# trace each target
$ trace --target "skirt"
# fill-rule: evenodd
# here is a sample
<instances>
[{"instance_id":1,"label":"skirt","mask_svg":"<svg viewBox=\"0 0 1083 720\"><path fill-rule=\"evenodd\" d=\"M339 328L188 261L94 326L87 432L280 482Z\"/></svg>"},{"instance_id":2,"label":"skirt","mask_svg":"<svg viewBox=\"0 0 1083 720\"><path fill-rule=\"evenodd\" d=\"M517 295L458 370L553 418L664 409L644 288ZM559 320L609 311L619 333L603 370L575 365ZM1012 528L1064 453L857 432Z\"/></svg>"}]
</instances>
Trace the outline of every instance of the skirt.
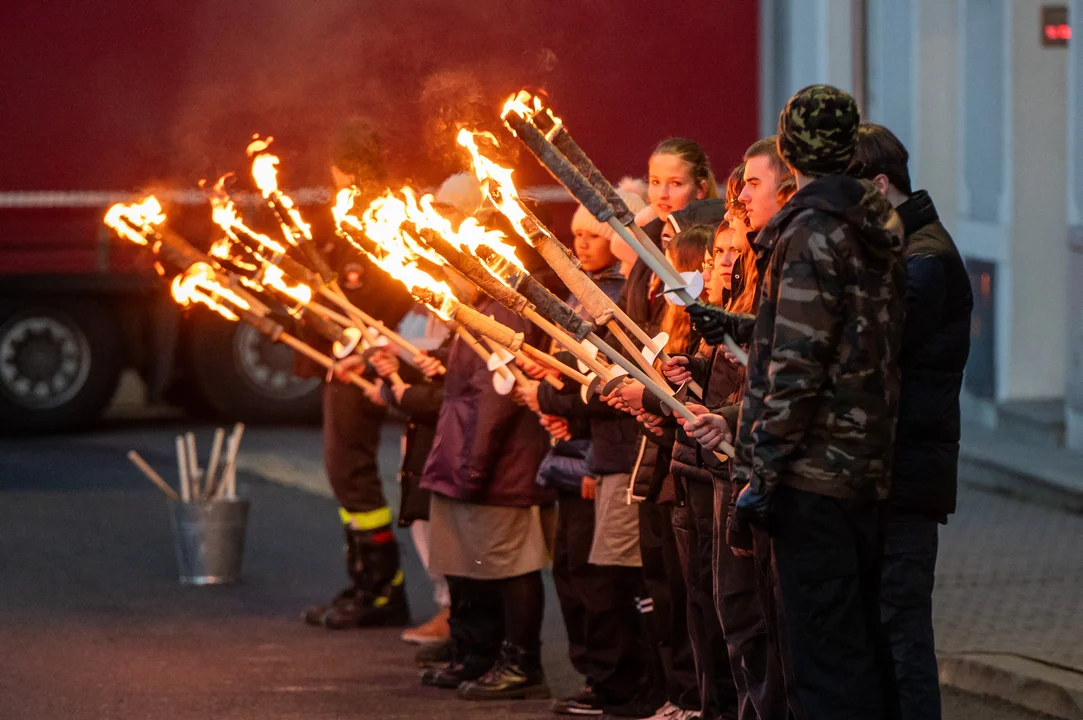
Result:
<instances>
[{"instance_id":1,"label":"skirt","mask_svg":"<svg viewBox=\"0 0 1083 720\"><path fill-rule=\"evenodd\" d=\"M642 567L639 539L639 504L628 504L628 490L632 475L626 473L602 475L597 482L595 494L595 523L594 536L589 560L590 564L629 567Z\"/></svg>"},{"instance_id":2,"label":"skirt","mask_svg":"<svg viewBox=\"0 0 1083 720\"><path fill-rule=\"evenodd\" d=\"M482 580L502 579L520 576L543 569L550 564L555 525L555 510L550 507L499 507L463 502L432 493L430 509L430 568L434 572L446 575Z\"/></svg>"}]
</instances>

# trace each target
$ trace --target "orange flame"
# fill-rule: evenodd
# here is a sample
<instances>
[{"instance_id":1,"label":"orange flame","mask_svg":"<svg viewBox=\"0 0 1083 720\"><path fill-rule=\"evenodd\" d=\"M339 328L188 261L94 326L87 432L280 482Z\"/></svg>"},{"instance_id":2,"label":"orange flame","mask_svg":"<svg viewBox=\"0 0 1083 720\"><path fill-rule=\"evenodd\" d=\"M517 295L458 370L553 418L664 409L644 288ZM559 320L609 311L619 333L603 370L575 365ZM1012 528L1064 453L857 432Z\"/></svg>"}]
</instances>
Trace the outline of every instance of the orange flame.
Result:
<instances>
[{"instance_id":1,"label":"orange flame","mask_svg":"<svg viewBox=\"0 0 1083 720\"><path fill-rule=\"evenodd\" d=\"M505 119L512 112L520 115L529 122L533 122L534 115L543 112L548 115L554 125L546 134L547 139L551 139L553 135L563 124L562 120L553 113L551 109L544 107L540 97L532 94L524 89L513 95L507 100L501 112L501 118Z\"/></svg>"},{"instance_id":2,"label":"orange flame","mask_svg":"<svg viewBox=\"0 0 1083 720\"><path fill-rule=\"evenodd\" d=\"M293 284L287 281L283 272L278 266L266 262L261 273L262 283L279 291L302 304L306 305L311 302L313 295L311 288L303 284Z\"/></svg>"},{"instance_id":3,"label":"orange flame","mask_svg":"<svg viewBox=\"0 0 1083 720\"><path fill-rule=\"evenodd\" d=\"M137 203L117 203L110 207L104 218L104 223L124 238L139 245L148 245L146 234L152 232L154 227L165 222L166 217L162 211L161 205L155 196L151 195Z\"/></svg>"},{"instance_id":4,"label":"orange flame","mask_svg":"<svg viewBox=\"0 0 1083 720\"><path fill-rule=\"evenodd\" d=\"M417 262L419 255L430 259L431 250L421 248L407 238L401 227L407 218L406 205L389 191L372 202L359 219L351 213L357 193L355 189L345 189L338 193L333 213L337 226L343 229L342 236L392 277L400 281L412 292L419 289L434 293L434 301L428 305L441 319L450 320L457 303L452 290L445 282L436 280L418 267ZM362 232L379 247L380 253L371 253L350 236L349 229ZM444 264L438 255L434 260Z\"/></svg>"},{"instance_id":5,"label":"orange flame","mask_svg":"<svg viewBox=\"0 0 1083 720\"><path fill-rule=\"evenodd\" d=\"M281 159L267 151L274 137L262 139L256 134L246 150L247 154L253 157L252 166L252 177L265 199L277 201L285 211L293 226L308 240L312 240L311 227L302 218L292 199L278 188L277 168ZM294 243L293 234L284 222L282 229L287 241Z\"/></svg>"},{"instance_id":6,"label":"orange flame","mask_svg":"<svg viewBox=\"0 0 1083 720\"><path fill-rule=\"evenodd\" d=\"M240 317L225 303L229 303L244 310L250 310L251 306L245 299L229 288L222 285L215 270L206 263L198 262L193 264L182 273L175 277L171 286L171 293L176 302L186 307L195 302L201 303L209 307L223 317L236 322Z\"/></svg>"},{"instance_id":7,"label":"orange flame","mask_svg":"<svg viewBox=\"0 0 1083 720\"><path fill-rule=\"evenodd\" d=\"M212 208L212 220L224 230L229 238L236 242L240 243L238 232L242 233L249 237L271 253L276 254L286 254L286 249L283 245L263 234L255 231L248 227L239 216L234 203L221 189L223 177L215 186L215 191L209 196Z\"/></svg>"}]
</instances>

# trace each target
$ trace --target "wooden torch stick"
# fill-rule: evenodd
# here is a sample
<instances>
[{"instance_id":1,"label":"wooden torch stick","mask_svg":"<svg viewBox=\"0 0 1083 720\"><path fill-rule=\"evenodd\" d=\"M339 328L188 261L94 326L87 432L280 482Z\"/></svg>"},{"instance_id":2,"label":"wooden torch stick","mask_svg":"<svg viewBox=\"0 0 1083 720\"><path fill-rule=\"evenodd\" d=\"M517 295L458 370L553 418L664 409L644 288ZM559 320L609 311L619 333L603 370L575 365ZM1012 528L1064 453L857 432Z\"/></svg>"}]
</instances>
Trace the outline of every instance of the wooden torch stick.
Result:
<instances>
[{"instance_id":1,"label":"wooden torch stick","mask_svg":"<svg viewBox=\"0 0 1083 720\"><path fill-rule=\"evenodd\" d=\"M188 463L186 457L185 441L183 437L179 435L175 439L175 446L177 458L179 484L181 500L186 503L191 501L191 493L188 475Z\"/></svg>"},{"instance_id":2,"label":"wooden torch stick","mask_svg":"<svg viewBox=\"0 0 1083 720\"><path fill-rule=\"evenodd\" d=\"M562 362L551 355L540 349L524 343L523 349L523 353L538 362L557 370L570 379L581 385L589 385L590 382L586 375Z\"/></svg>"},{"instance_id":3,"label":"wooden torch stick","mask_svg":"<svg viewBox=\"0 0 1083 720\"><path fill-rule=\"evenodd\" d=\"M550 374L543 375L542 381L556 389L559 390L563 389L564 383L561 379ZM525 352L521 349L513 354L516 361L525 361L528 359ZM553 369L560 371L560 369L554 367Z\"/></svg>"},{"instance_id":4,"label":"wooden torch stick","mask_svg":"<svg viewBox=\"0 0 1083 720\"><path fill-rule=\"evenodd\" d=\"M141 470L144 475L156 485L172 500L179 501L181 498L141 456L133 450L128 452L127 457L134 465Z\"/></svg>"},{"instance_id":5,"label":"wooden torch stick","mask_svg":"<svg viewBox=\"0 0 1083 720\"><path fill-rule=\"evenodd\" d=\"M461 325L455 324L454 328L460 339L478 355L481 359L487 363L492 353L486 350L478 340L464 328ZM503 375L514 378L514 376L506 366L501 366L494 372L498 372Z\"/></svg>"},{"instance_id":6,"label":"wooden torch stick","mask_svg":"<svg viewBox=\"0 0 1083 720\"><path fill-rule=\"evenodd\" d=\"M215 475L220 461L224 438L224 429L218 428L215 432L212 443L212 448L204 481L204 488L203 495L204 499L209 499L213 494L215 487Z\"/></svg>"},{"instance_id":7,"label":"wooden torch stick","mask_svg":"<svg viewBox=\"0 0 1083 720\"><path fill-rule=\"evenodd\" d=\"M283 331L276 339L317 363L325 369L331 369L335 362L331 358L317 351L307 344ZM348 381L364 390L369 391L375 390L375 385L364 378L350 372L347 376Z\"/></svg>"},{"instance_id":8,"label":"wooden torch stick","mask_svg":"<svg viewBox=\"0 0 1083 720\"><path fill-rule=\"evenodd\" d=\"M614 362L626 370L631 377L641 383L664 404L687 421L693 422L697 419L696 415L665 388L657 383L641 370L637 364L630 361L596 335L592 335L587 338ZM721 462L734 455L734 449L728 442L722 441L719 445L723 453L716 452L715 454Z\"/></svg>"},{"instance_id":9,"label":"wooden torch stick","mask_svg":"<svg viewBox=\"0 0 1083 720\"><path fill-rule=\"evenodd\" d=\"M192 497L198 499L200 496L200 480L201 470L199 466L195 440L195 436L193 432L188 432L184 435L186 446L189 476L192 486Z\"/></svg>"},{"instance_id":10,"label":"wooden torch stick","mask_svg":"<svg viewBox=\"0 0 1083 720\"><path fill-rule=\"evenodd\" d=\"M343 295L325 287L320 289L320 295L334 303L350 315L354 316L366 325L371 327L412 356L416 355L421 352L419 348L408 341L396 332L352 304Z\"/></svg>"}]
</instances>

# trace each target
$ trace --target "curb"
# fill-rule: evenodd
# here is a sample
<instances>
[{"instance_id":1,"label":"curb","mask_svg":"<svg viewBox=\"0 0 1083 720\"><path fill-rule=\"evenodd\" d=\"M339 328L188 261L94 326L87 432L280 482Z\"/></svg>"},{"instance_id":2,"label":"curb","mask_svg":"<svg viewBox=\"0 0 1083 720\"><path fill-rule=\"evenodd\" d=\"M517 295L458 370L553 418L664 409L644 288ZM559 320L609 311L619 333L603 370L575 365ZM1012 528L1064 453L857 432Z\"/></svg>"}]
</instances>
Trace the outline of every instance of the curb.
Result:
<instances>
[{"instance_id":1,"label":"curb","mask_svg":"<svg viewBox=\"0 0 1083 720\"><path fill-rule=\"evenodd\" d=\"M1076 513L1083 513L1083 455L1060 448L1034 446L1022 443L1002 432L964 425L958 463L960 480L967 484Z\"/></svg>"},{"instance_id":2,"label":"curb","mask_svg":"<svg viewBox=\"0 0 1083 720\"><path fill-rule=\"evenodd\" d=\"M1018 706L1066 720L1083 720L1083 674L1016 655L996 653L954 653L938 655L940 684L967 692L994 697Z\"/></svg>"}]
</instances>

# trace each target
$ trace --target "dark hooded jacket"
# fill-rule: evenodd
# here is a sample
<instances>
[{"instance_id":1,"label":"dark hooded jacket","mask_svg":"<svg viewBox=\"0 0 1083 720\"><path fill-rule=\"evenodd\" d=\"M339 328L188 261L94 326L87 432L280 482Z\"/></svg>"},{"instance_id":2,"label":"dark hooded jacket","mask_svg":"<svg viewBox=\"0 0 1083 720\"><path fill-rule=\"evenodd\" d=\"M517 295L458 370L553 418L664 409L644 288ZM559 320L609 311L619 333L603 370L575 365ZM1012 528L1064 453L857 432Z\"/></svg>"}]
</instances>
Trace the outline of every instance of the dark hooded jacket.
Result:
<instances>
[{"instance_id":1,"label":"dark hooded jacket","mask_svg":"<svg viewBox=\"0 0 1083 720\"><path fill-rule=\"evenodd\" d=\"M674 473L673 461L676 448L674 444L683 433L671 418L663 426L662 437L644 432L645 442L641 440L633 491L634 496L654 499L667 476ZM654 274L641 262L637 262L629 278L629 287L634 281L638 290L633 296L630 288L625 298L628 314L652 336L660 332L668 303L662 293L650 294L650 285ZM671 213L672 223L678 233L699 225L715 227L723 220L726 212L724 200L719 197L693 201L683 208ZM643 401L644 409L656 415L663 415L663 405L657 397L649 393L644 393ZM664 225L659 223L657 239L653 234L647 234L660 243L660 233ZM692 473L692 465L683 465L683 469Z\"/></svg>"},{"instance_id":2,"label":"dark hooded jacket","mask_svg":"<svg viewBox=\"0 0 1083 720\"><path fill-rule=\"evenodd\" d=\"M964 263L926 191L919 191L897 208L906 233L907 311L900 361L902 380L892 485L888 506L892 514L916 514L942 521L955 510L960 429L959 398L970 345L970 325L973 302L972 290Z\"/></svg>"},{"instance_id":3,"label":"dark hooded jacket","mask_svg":"<svg viewBox=\"0 0 1083 720\"><path fill-rule=\"evenodd\" d=\"M457 337L451 346L444 383L444 396L437 423L435 440L422 473L421 487L452 499L496 506L525 507L552 502L555 498L554 493L539 486L535 481L539 464L549 448L548 435L530 410L516 405L509 396L501 396L494 390L491 373L483 361ZM539 333L523 319L487 297L476 306L479 312L492 315L497 321L526 334L526 341L535 343Z\"/></svg>"},{"instance_id":4,"label":"dark hooded jacket","mask_svg":"<svg viewBox=\"0 0 1083 720\"><path fill-rule=\"evenodd\" d=\"M626 413L614 409L599 400L597 395L591 397L585 405L577 392L559 391L543 383L538 389L538 401L541 412L568 418L584 418L589 422L592 445L590 456L590 473L600 475L631 472L639 433L637 421ZM620 296L625 280L617 264L589 276L609 297L616 299ZM579 304L572 304L581 313L585 313Z\"/></svg>"},{"instance_id":5,"label":"dark hooded jacket","mask_svg":"<svg viewBox=\"0 0 1083 720\"><path fill-rule=\"evenodd\" d=\"M665 428L662 437L643 432L636 423L637 440L633 447L632 490L633 497L649 501L672 500L672 491L663 494L669 474L673 440L675 436L673 427ZM662 293L651 294L650 286L653 273L641 260L637 260L630 273L621 296L619 304L633 321L653 338L660 330L666 304ZM644 393L645 408L656 414L661 413L660 407L647 407L652 397L649 393Z\"/></svg>"},{"instance_id":6,"label":"dark hooded jacket","mask_svg":"<svg viewBox=\"0 0 1083 720\"><path fill-rule=\"evenodd\" d=\"M692 357L689 366L693 378L704 390L703 404L711 413L721 413L725 408L733 407L739 402L745 376L744 367L729 362L722 351L717 347L702 345L699 353ZM716 480L729 482L729 463L720 461L713 452L707 451L696 441L688 436L682 428L678 428L672 454L671 468L675 477L688 481L712 482Z\"/></svg>"},{"instance_id":7,"label":"dark hooded jacket","mask_svg":"<svg viewBox=\"0 0 1083 720\"><path fill-rule=\"evenodd\" d=\"M845 176L828 176L816 179L803 188L771 219L756 241L759 246L773 247L763 280L736 442L738 462L733 470L738 482L751 482L756 489L769 491L778 484L837 498L886 498L890 485L895 426L900 392L899 357L905 308L905 270L900 222L888 203L870 184Z\"/></svg>"}]
</instances>

